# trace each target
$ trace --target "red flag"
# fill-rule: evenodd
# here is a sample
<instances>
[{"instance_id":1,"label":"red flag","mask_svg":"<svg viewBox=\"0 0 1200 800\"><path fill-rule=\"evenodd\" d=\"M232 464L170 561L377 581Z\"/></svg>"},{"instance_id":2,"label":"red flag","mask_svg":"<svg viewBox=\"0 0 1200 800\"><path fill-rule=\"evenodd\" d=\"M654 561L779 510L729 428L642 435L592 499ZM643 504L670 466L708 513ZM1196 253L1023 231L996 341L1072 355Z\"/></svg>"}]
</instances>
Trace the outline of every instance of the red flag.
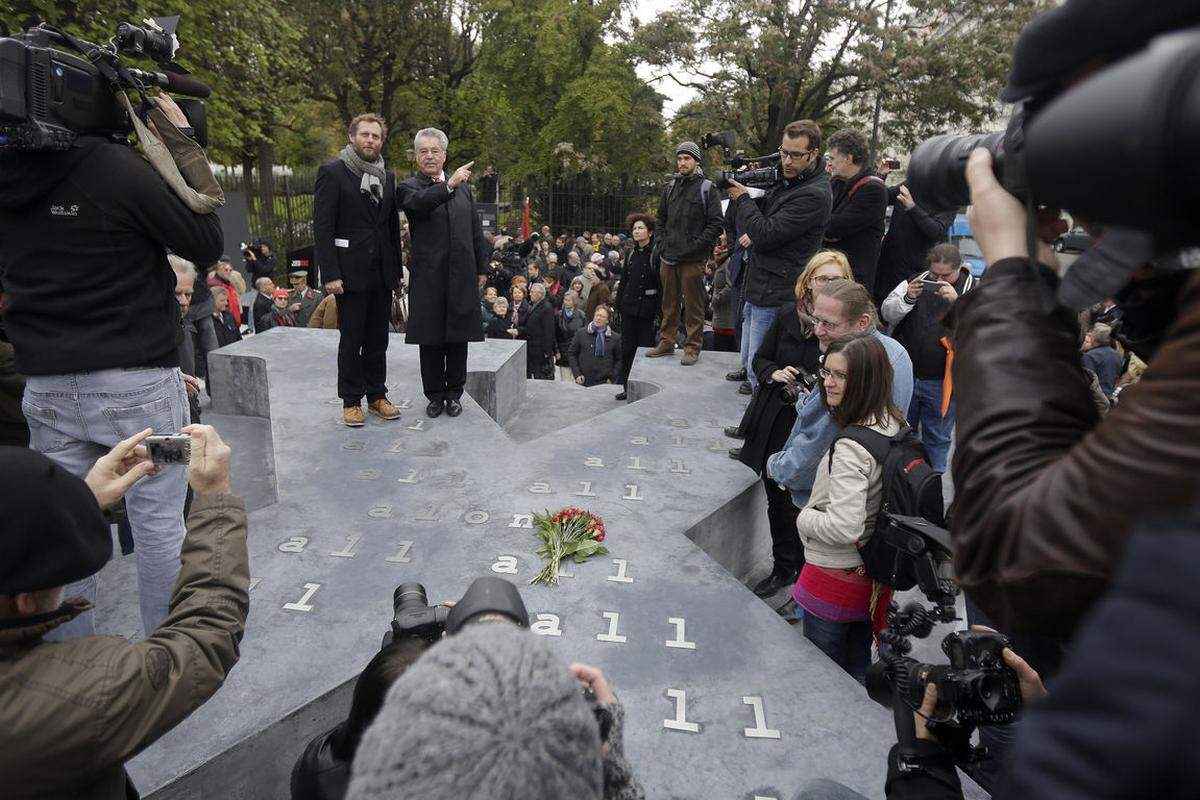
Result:
<instances>
[{"instance_id":1,"label":"red flag","mask_svg":"<svg viewBox=\"0 0 1200 800\"><path fill-rule=\"evenodd\" d=\"M531 234L531 214L530 199L526 195L524 203L523 219L521 231L521 239L528 240Z\"/></svg>"}]
</instances>

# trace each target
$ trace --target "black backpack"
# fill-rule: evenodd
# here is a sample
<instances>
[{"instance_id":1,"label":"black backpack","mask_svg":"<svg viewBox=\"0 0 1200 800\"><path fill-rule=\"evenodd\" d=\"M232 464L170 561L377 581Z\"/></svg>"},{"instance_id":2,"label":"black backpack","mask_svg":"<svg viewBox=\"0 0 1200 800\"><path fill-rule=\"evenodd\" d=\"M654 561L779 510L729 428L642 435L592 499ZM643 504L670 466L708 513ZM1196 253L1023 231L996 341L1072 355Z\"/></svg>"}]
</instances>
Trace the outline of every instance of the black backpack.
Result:
<instances>
[{"instance_id":1,"label":"black backpack","mask_svg":"<svg viewBox=\"0 0 1200 800\"><path fill-rule=\"evenodd\" d=\"M890 437L863 426L851 425L835 438L830 448L829 461L832 466L833 449L839 439L848 439L861 445L881 467L883 480L881 505L875 520L875 529L870 537L857 544L867 577L899 590L911 589L917 582L914 559L904 556L908 536L903 534L906 524L902 518L921 518L938 527L944 525L944 505L941 477L929 464L925 448L911 427L904 425L896 435Z\"/></svg>"}]
</instances>

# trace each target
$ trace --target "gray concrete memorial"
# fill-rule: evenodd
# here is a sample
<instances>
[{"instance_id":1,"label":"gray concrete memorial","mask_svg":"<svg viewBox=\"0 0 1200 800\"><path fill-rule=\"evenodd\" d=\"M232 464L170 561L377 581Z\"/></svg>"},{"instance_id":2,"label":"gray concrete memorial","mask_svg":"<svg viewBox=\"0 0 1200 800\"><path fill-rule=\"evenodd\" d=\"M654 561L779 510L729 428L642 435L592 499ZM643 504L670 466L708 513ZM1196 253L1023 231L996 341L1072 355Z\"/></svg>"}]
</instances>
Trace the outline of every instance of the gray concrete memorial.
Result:
<instances>
[{"instance_id":1,"label":"gray concrete memorial","mask_svg":"<svg viewBox=\"0 0 1200 800\"><path fill-rule=\"evenodd\" d=\"M720 375L735 366L735 354L705 353L697 367L682 368L675 359L636 360L629 404L613 401L614 388L542 383L527 393L523 343L494 341L471 346L465 413L457 419L424 417L416 350L394 336L388 352L390 396L404 411L401 421L370 420L361 430L343 427L334 391L337 332L289 328L267 332L210 355L215 402L208 418L235 447L235 490L247 494L250 506L251 610L240 661L216 697L130 764L130 772L145 798L286 798L290 768L306 742L346 714L353 680L377 649L392 616L391 593L399 582L421 581L433 600L457 599L476 575L499 575L519 584L538 633L551 638L565 659L588 662L604 669L628 711L626 750L650 798L790 798L807 780L830 776L872 797L882 797L886 753L893 740L891 716L742 584L761 573L770 548L761 489L753 472L727 457L721 426L736 421L744 405ZM527 586L540 566L530 514L569 505L584 506L604 517L610 555L564 569L559 587ZM115 561L103 573L99 624L110 633L137 627L127 559ZM517 441L505 431L514 425L525 432Z\"/></svg>"}]
</instances>

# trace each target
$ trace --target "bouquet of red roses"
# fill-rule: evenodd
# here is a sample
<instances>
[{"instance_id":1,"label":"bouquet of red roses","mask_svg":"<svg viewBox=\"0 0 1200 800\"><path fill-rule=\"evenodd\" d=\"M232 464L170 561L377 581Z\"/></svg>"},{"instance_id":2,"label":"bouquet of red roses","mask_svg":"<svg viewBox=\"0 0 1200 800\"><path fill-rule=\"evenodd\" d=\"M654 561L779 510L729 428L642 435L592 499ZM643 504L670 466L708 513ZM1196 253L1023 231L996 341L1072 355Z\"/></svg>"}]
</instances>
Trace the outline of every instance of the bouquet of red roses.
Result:
<instances>
[{"instance_id":1,"label":"bouquet of red roses","mask_svg":"<svg viewBox=\"0 0 1200 800\"><path fill-rule=\"evenodd\" d=\"M577 563L583 563L593 555L609 553L602 543L606 535L604 525L598 516L582 509L571 507L563 509L552 515L548 510L543 514L533 514L536 533L545 541L535 552L547 560L546 566L531 580L530 584L542 583L558 585L560 560L571 558Z\"/></svg>"}]
</instances>

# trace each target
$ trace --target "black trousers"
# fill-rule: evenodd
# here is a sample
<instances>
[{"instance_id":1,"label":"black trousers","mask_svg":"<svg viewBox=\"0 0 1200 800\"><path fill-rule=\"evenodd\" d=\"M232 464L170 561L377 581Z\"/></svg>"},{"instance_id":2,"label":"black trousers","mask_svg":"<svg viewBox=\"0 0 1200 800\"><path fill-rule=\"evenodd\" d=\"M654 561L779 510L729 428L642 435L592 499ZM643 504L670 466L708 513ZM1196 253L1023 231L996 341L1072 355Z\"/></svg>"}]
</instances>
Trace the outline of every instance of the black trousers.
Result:
<instances>
[{"instance_id":1,"label":"black trousers","mask_svg":"<svg viewBox=\"0 0 1200 800\"><path fill-rule=\"evenodd\" d=\"M790 493L768 477L764 468L762 477L768 501L768 517L770 529L775 571L797 573L805 562L803 548L798 535L796 521L799 511L792 502Z\"/></svg>"},{"instance_id":2,"label":"black trousers","mask_svg":"<svg viewBox=\"0 0 1200 800\"><path fill-rule=\"evenodd\" d=\"M419 352L421 373L424 393L429 401L450 400L458 400L462 396L466 378L467 342L436 345L419 345Z\"/></svg>"},{"instance_id":3,"label":"black trousers","mask_svg":"<svg viewBox=\"0 0 1200 800\"><path fill-rule=\"evenodd\" d=\"M653 347L657 341L657 330L654 316L640 317L622 314L621 350L622 362L621 373L615 382L623 385L627 383L635 355L638 347Z\"/></svg>"},{"instance_id":4,"label":"black trousers","mask_svg":"<svg viewBox=\"0 0 1200 800\"><path fill-rule=\"evenodd\" d=\"M386 393L386 355L392 294L382 283L371 291L347 292L336 296L340 337L338 355L338 395L346 405L358 405L364 396L370 401L384 397Z\"/></svg>"}]
</instances>

